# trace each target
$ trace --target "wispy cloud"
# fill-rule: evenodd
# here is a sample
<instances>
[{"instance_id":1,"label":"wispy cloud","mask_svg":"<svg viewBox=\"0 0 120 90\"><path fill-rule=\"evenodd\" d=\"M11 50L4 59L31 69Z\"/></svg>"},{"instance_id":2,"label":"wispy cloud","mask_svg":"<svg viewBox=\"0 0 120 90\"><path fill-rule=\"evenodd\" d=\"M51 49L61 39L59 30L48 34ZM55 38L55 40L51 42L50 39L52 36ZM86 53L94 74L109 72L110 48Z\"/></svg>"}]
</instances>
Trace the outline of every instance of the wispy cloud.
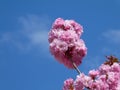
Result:
<instances>
[{"instance_id":1,"label":"wispy cloud","mask_svg":"<svg viewBox=\"0 0 120 90\"><path fill-rule=\"evenodd\" d=\"M25 17L19 17L18 19L19 25L20 27L18 28L20 29L12 32L9 31L1 34L0 35L0 43L7 43L12 44L21 49L31 49L33 47L48 47L48 35L50 24L50 19L49 21L48 17L42 16L33 15L29 15Z\"/></svg>"},{"instance_id":2,"label":"wispy cloud","mask_svg":"<svg viewBox=\"0 0 120 90\"><path fill-rule=\"evenodd\" d=\"M119 57L120 51L119 52L120 48L119 46L120 44L120 30L110 30L108 31L107 31L102 34L104 39L104 45L102 51L103 54L106 55L114 55L118 57Z\"/></svg>"},{"instance_id":3,"label":"wispy cloud","mask_svg":"<svg viewBox=\"0 0 120 90\"><path fill-rule=\"evenodd\" d=\"M110 30L108 31L103 33L103 35L105 38L106 39L110 42L112 43L119 44L120 44L120 30Z\"/></svg>"}]
</instances>

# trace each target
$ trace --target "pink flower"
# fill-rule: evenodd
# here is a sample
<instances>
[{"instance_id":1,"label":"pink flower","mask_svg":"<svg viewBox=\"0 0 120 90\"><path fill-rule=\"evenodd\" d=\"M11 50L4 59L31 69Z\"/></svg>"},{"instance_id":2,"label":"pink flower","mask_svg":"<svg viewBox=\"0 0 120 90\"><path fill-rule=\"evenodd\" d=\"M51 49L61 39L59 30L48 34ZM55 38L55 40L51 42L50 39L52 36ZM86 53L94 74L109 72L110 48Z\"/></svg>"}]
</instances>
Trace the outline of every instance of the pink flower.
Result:
<instances>
[{"instance_id":1,"label":"pink flower","mask_svg":"<svg viewBox=\"0 0 120 90\"><path fill-rule=\"evenodd\" d=\"M92 82L89 86L90 90L109 90L109 87L107 83L102 81L103 80L98 79L100 80L96 80Z\"/></svg>"},{"instance_id":2,"label":"pink flower","mask_svg":"<svg viewBox=\"0 0 120 90\"><path fill-rule=\"evenodd\" d=\"M79 75L78 75L74 83L75 89L76 90L84 90L85 87L90 87L88 86L92 83L90 82L93 82L92 78L82 73Z\"/></svg>"},{"instance_id":3,"label":"pink flower","mask_svg":"<svg viewBox=\"0 0 120 90\"><path fill-rule=\"evenodd\" d=\"M85 88L83 83L84 79L83 81L84 77L84 74L79 74L81 75L78 75L74 83L75 90L83 90Z\"/></svg>"},{"instance_id":4,"label":"pink flower","mask_svg":"<svg viewBox=\"0 0 120 90\"><path fill-rule=\"evenodd\" d=\"M71 68L75 68L74 67L72 63L73 61L78 67L81 63L83 58L87 53L87 49L85 45L83 40L81 39L80 38L82 31L83 33L82 27L81 25L72 20L64 20L60 18L58 18L58 20L57 18L53 24L51 31L49 33L49 40L48 38L50 45L50 51L53 56L54 54L54 56L59 62L63 64L67 67L73 69Z\"/></svg>"},{"instance_id":5,"label":"pink flower","mask_svg":"<svg viewBox=\"0 0 120 90\"><path fill-rule=\"evenodd\" d=\"M85 90L83 89L87 90L85 89L90 90L120 90L120 66L119 62L113 62L113 63L112 65L106 64L105 63L100 66L98 70L90 70L89 72L89 76L88 76L83 73L82 72L79 76L78 74L77 77L75 81L73 83L73 85L72 83L74 89L72 90Z\"/></svg>"},{"instance_id":6,"label":"pink flower","mask_svg":"<svg viewBox=\"0 0 120 90\"><path fill-rule=\"evenodd\" d=\"M57 18L59 19L56 19L52 27L54 29L61 28L64 24L64 20L61 18Z\"/></svg>"},{"instance_id":7,"label":"pink flower","mask_svg":"<svg viewBox=\"0 0 120 90\"><path fill-rule=\"evenodd\" d=\"M120 67L119 63L113 63L113 65L111 67L112 71L116 72L120 72Z\"/></svg>"},{"instance_id":8,"label":"pink flower","mask_svg":"<svg viewBox=\"0 0 120 90\"><path fill-rule=\"evenodd\" d=\"M120 90L120 81L119 79L118 84L116 88L116 90Z\"/></svg>"},{"instance_id":9,"label":"pink flower","mask_svg":"<svg viewBox=\"0 0 120 90\"><path fill-rule=\"evenodd\" d=\"M83 27L79 24L74 21L75 20L71 20L69 21L72 26L76 32L79 36L81 35L83 31Z\"/></svg>"},{"instance_id":10,"label":"pink flower","mask_svg":"<svg viewBox=\"0 0 120 90\"><path fill-rule=\"evenodd\" d=\"M99 71L97 70L90 70L89 72L89 76L94 79L97 78L95 77L99 75Z\"/></svg>"},{"instance_id":11,"label":"pink flower","mask_svg":"<svg viewBox=\"0 0 120 90\"><path fill-rule=\"evenodd\" d=\"M102 64L99 68L99 70L101 74L105 74L110 71L111 68L110 65L108 65Z\"/></svg>"},{"instance_id":12,"label":"pink flower","mask_svg":"<svg viewBox=\"0 0 120 90\"><path fill-rule=\"evenodd\" d=\"M74 90L74 85L73 87L74 80L71 78L67 79L65 82L64 80L64 85L62 90Z\"/></svg>"}]
</instances>

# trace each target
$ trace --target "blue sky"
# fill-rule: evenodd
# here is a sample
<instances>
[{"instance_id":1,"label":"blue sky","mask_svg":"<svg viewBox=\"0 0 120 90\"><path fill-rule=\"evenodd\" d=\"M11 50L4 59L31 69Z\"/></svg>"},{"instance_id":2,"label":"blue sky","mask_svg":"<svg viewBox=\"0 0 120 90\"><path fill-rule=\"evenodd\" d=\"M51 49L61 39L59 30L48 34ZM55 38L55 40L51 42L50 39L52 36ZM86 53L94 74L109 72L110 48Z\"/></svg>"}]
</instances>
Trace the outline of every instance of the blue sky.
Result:
<instances>
[{"instance_id":1,"label":"blue sky","mask_svg":"<svg viewBox=\"0 0 120 90\"><path fill-rule=\"evenodd\" d=\"M88 49L88 55L84 58L82 63L79 67L79 69L87 74L90 69L98 68L104 61L106 55L114 55L120 58L120 51L119 53L120 47L120 9L120 0L33 0L1 0L0 3L0 90L61 90L64 80L70 77L75 79L77 74L76 71L67 69L66 67L56 61L51 55L49 51L48 37L48 33L54 20L59 17L66 19L73 19L79 23L84 26L84 32L82 38L85 42Z\"/></svg>"}]
</instances>

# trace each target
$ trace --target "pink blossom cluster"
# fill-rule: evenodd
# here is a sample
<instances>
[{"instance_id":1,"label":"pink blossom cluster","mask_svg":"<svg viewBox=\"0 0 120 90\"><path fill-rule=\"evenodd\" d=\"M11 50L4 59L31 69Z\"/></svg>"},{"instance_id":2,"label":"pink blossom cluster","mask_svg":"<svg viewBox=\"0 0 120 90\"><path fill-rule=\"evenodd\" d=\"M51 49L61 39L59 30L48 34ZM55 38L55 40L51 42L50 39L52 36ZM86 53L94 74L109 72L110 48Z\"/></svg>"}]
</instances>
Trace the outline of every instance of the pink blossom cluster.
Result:
<instances>
[{"instance_id":1,"label":"pink blossom cluster","mask_svg":"<svg viewBox=\"0 0 120 90\"><path fill-rule=\"evenodd\" d=\"M67 79L65 82L64 80L64 85L62 90L85 90L83 89L87 90L85 89L90 90L120 90L120 63L115 58L111 57L109 61L101 65L98 70L90 70L88 75L86 75L83 73L81 73L81 74L77 76L76 80L71 79L73 78Z\"/></svg>"},{"instance_id":2,"label":"pink blossom cluster","mask_svg":"<svg viewBox=\"0 0 120 90\"><path fill-rule=\"evenodd\" d=\"M76 65L76 66L80 65L82 61L82 58L86 55L87 51L87 49L84 42L80 37L83 31L83 29L81 25L77 23L73 20L63 20L62 18L58 18L58 20L57 18L53 24L51 31L49 33L49 39L48 39L50 44L50 46L49 44L51 54L54 55L55 59L59 61L59 62L63 64L67 67L71 69L75 67L73 65L72 63L73 61Z\"/></svg>"}]
</instances>

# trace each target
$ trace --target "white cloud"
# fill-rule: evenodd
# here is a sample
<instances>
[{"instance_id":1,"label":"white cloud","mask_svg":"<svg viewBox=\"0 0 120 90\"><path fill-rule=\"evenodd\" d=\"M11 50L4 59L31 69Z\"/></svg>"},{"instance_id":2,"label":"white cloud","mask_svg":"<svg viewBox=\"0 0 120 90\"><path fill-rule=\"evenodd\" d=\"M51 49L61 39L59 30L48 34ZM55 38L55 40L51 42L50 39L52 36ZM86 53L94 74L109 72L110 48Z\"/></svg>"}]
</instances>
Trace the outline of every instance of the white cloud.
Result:
<instances>
[{"instance_id":1,"label":"white cloud","mask_svg":"<svg viewBox=\"0 0 120 90\"><path fill-rule=\"evenodd\" d=\"M104 32L103 35L109 42L117 44L120 44L120 30L109 30L111 31Z\"/></svg>"},{"instance_id":2,"label":"white cloud","mask_svg":"<svg viewBox=\"0 0 120 90\"><path fill-rule=\"evenodd\" d=\"M23 34L25 34L28 38L32 44L40 44L45 43L45 45L48 41L47 42L48 37L49 25L50 24L48 19L46 18L48 17L39 17L34 15L30 15L26 17L20 17L19 20L22 25Z\"/></svg>"},{"instance_id":3,"label":"white cloud","mask_svg":"<svg viewBox=\"0 0 120 90\"><path fill-rule=\"evenodd\" d=\"M43 16L29 15L25 17L19 17L18 19L19 25L22 25L19 28L21 29L11 32L9 32L9 31L2 34L0 34L0 43L8 43L14 45L19 48L22 49L31 49L33 47L48 47L48 35L50 23L50 19L49 21L48 17Z\"/></svg>"},{"instance_id":4,"label":"white cloud","mask_svg":"<svg viewBox=\"0 0 120 90\"><path fill-rule=\"evenodd\" d=\"M103 33L104 42L103 40L104 44L104 45L102 49L102 53L105 55L114 55L118 57L120 53L119 54L120 46L119 48L120 42L120 30L110 30Z\"/></svg>"},{"instance_id":5,"label":"white cloud","mask_svg":"<svg viewBox=\"0 0 120 90\"><path fill-rule=\"evenodd\" d=\"M38 44L36 45L45 44L47 43L47 36L48 38L47 33L49 32L45 31L42 32L38 31L40 32L35 32L31 34L28 35L30 36L28 36L32 44Z\"/></svg>"}]
</instances>

